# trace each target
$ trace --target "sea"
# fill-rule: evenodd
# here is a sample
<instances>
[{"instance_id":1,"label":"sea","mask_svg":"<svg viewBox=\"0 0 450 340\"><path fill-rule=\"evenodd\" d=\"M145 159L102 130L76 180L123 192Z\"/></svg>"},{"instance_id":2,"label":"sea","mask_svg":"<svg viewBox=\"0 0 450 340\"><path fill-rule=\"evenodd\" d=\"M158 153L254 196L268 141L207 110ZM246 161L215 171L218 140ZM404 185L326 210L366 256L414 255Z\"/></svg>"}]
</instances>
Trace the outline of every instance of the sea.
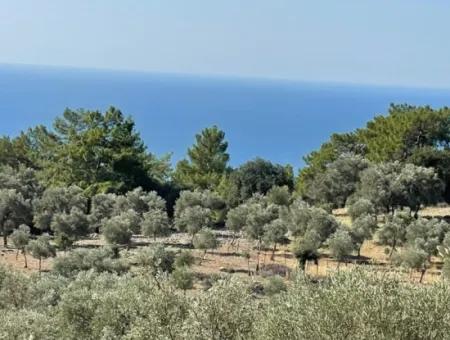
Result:
<instances>
[{"instance_id":1,"label":"sea","mask_svg":"<svg viewBox=\"0 0 450 340\"><path fill-rule=\"evenodd\" d=\"M259 157L281 164L290 164L297 170L304 165L303 157L320 146L334 132L347 132L363 126L376 115L386 114L391 103L401 104L428 105L437 108L450 105L450 90L442 89L372 86L367 85L228 77L85 69L57 67L18 65L0 65L0 135L16 136L21 131L39 124L51 126L54 119L67 108L75 109L104 110L113 105L135 119L136 125L150 152L160 156L171 152L173 164L185 157L187 150L195 141L195 134L207 127L216 125L226 132L232 166L238 166L246 161Z\"/></svg>"}]
</instances>

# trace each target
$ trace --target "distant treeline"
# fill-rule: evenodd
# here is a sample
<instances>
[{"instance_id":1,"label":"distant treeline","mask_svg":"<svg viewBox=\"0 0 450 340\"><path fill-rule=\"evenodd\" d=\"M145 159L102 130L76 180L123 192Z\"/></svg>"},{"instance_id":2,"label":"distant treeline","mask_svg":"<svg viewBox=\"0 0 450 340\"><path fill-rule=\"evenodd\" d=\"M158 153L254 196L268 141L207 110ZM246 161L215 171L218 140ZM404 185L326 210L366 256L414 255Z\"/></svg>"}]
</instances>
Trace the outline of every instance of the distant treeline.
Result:
<instances>
[{"instance_id":1,"label":"distant treeline","mask_svg":"<svg viewBox=\"0 0 450 340\"><path fill-rule=\"evenodd\" d=\"M207 128L197 135L195 144L187 150L187 157L172 168L169 154L159 157L150 152L137 131L134 120L113 107L104 112L67 109L54 123L52 128L41 125L30 129L13 138L6 136L0 138L0 164L14 169L25 168L34 169L41 184L45 187L68 187L74 185L83 189L86 196L91 197L99 193L124 193L139 187L146 191L156 190L168 203L169 214L173 212L173 205L181 190L208 189L219 194L231 209L258 193L265 194L274 186L286 186L307 201L314 204L327 204L333 207L342 207L357 190L360 180L360 174L369 164L398 163L397 168L408 163L427 168L433 167L442 183L442 194L439 200L450 201L450 110L446 108L436 110L429 107L418 107L406 105L392 105L387 116L376 116L365 127L349 133L335 134L317 150L312 152L304 158L306 165L295 179L293 167L276 164L259 158L247 162L236 168L229 167L228 143L225 139L225 133L215 126ZM353 163L341 160L343 158L353 158Z\"/></svg>"}]
</instances>

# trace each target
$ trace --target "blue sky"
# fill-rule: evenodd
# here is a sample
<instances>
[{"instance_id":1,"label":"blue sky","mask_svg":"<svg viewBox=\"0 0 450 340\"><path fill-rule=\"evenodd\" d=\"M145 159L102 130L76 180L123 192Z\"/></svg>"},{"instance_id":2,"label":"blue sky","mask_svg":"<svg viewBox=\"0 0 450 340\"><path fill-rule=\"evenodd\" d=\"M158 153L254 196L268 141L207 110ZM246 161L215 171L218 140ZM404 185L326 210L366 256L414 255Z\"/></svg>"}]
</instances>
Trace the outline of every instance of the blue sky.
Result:
<instances>
[{"instance_id":1,"label":"blue sky","mask_svg":"<svg viewBox=\"0 0 450 340\"><path fill-rule=\"evenodd\" d=\"M79 0L75 1L45 0L0 0L0 63L18 63L118 69L127 69L177 73L213 74L323 81L450 88L450 45L447 40L450 35L450 1L446 0L270 0L129 0Z\"/></svg>"}]
</instances>

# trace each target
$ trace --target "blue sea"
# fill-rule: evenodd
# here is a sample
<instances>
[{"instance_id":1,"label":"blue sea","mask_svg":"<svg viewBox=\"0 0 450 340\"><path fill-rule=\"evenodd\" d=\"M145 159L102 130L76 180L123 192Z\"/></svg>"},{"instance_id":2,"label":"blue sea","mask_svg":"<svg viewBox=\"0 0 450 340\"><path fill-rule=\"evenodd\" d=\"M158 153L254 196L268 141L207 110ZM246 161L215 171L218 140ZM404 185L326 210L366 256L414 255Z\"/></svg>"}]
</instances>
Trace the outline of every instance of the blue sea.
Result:
<instances>
[{"instance_id":1,"label":"blue sea","mask_svg":"<svg viewBox=\"0 0 450 340\"><path fill-rule=\"evenodd\" d=\"M315 83L290 81L197 76L48 67L0 65L0 135L16 135L21 131L38 124L51 125L54 118L62 113L66 107L103 110L112 105L121 109L123 113L134 116L139 131L151 152L159 155L172 152L174 163L185 156L187 148L194 143L194 135L202 129L215 124L225 131L231 157L231 164L235 166L259 156L283 164L290 163L297 169L303 165L302 157L318 147L334 132L346 132L362 126L375 115L387 113L390 103L405 103L437 107L450 106L450 90L385 87L328 83Z\"/></svg>"}]
</instances>

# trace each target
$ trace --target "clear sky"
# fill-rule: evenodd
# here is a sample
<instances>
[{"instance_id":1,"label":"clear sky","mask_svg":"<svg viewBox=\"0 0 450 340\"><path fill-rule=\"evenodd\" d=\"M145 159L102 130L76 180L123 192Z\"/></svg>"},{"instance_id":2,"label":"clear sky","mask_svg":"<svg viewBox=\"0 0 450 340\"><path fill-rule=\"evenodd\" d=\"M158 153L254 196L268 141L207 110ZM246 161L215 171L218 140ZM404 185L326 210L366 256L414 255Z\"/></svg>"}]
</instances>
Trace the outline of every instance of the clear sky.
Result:
<instances>
[{"instance_id":1,"label":"clear sky","mask_svg":"<svg viewBox=\"0 0 450 340\"><path fill-rule=\"evenodd\" d=\"M18 63L118 69L130 69L162 72L216 74L309 80L450 88L450 0L211 0L0 0L0 63Z\"/></svg>"}]
</instances>

